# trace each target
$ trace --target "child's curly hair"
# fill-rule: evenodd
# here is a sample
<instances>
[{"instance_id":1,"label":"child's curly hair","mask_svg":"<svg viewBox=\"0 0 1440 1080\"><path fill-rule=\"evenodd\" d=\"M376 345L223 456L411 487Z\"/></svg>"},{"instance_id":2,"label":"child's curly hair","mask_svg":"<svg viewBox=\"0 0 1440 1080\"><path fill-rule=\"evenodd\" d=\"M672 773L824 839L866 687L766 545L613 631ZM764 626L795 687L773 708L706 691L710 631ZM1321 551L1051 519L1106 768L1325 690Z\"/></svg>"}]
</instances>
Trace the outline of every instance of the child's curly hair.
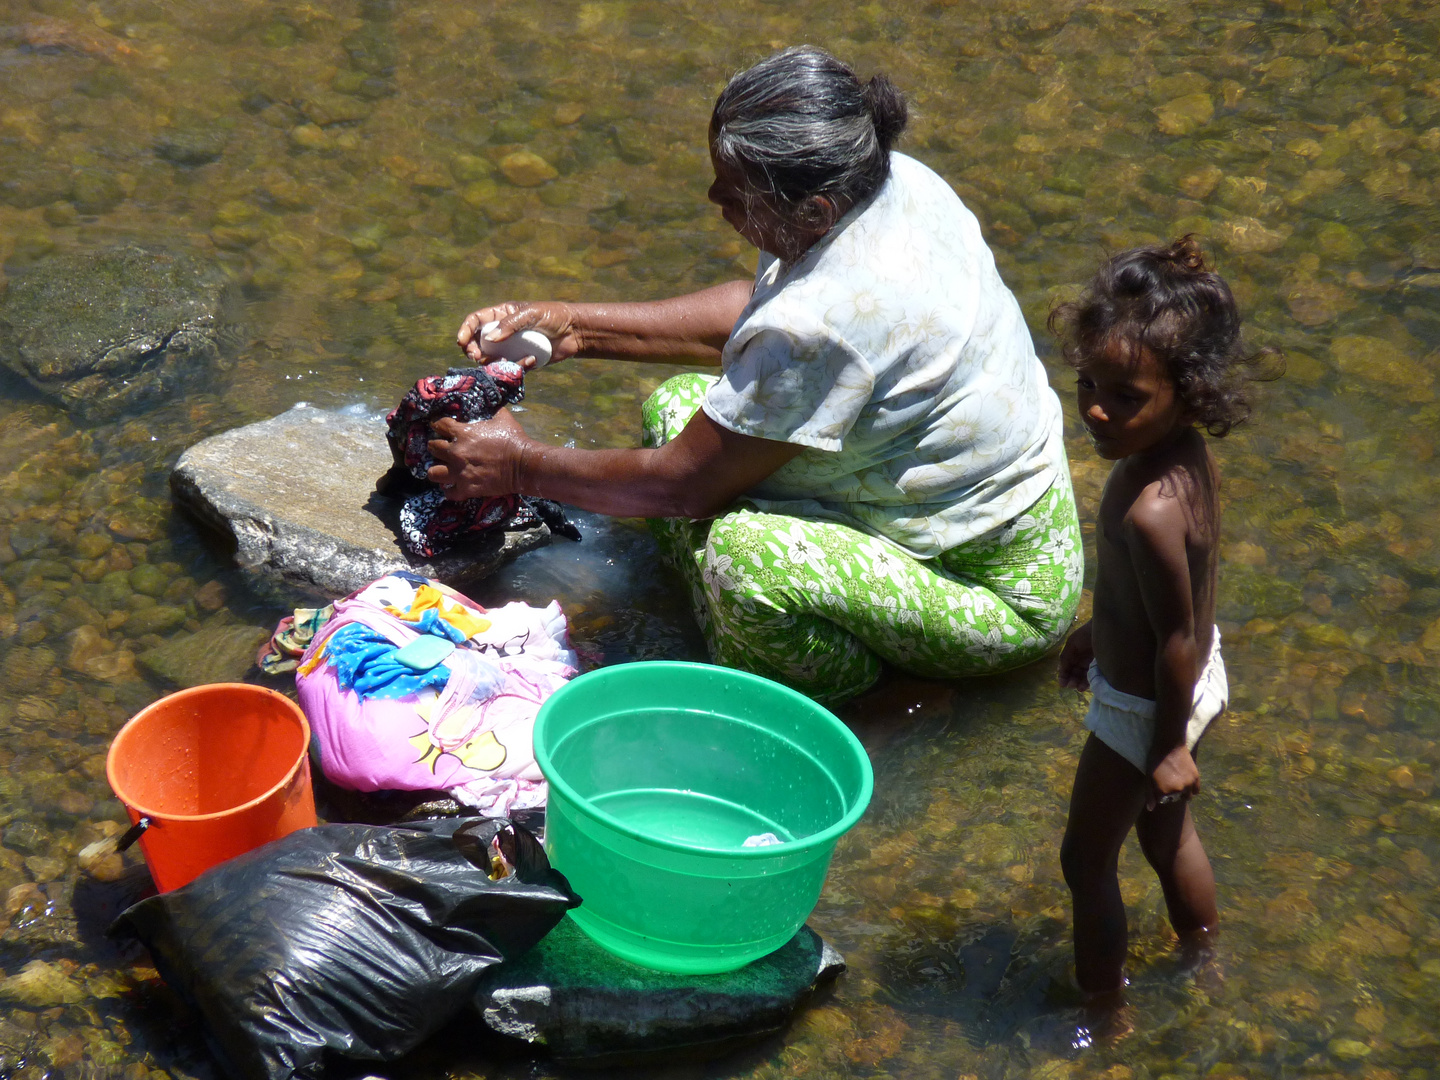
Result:
<instances>
[{"instance_id":1,"label":"child's curly hair","mask_svg":"<svg viewBox=\"0 0 1440 1080\"><path fill-rule=\"evenodd\" d=\"M1058 304L1049 315L1048 328L1062 340L1065 359L1074 367L1118 339L1147 349L1162 362L1183 403L1212 436L1221 437L1250 416L1247 382L1274 379L1283 373L1283 358L1275 348L1248 353L1241 337L1239 311L1228 286L1219 275L1210 270L1192 233L1167 246L1138 247L1111 256L1103 265L1078 301Z\"/></svg>"}]
</instances>

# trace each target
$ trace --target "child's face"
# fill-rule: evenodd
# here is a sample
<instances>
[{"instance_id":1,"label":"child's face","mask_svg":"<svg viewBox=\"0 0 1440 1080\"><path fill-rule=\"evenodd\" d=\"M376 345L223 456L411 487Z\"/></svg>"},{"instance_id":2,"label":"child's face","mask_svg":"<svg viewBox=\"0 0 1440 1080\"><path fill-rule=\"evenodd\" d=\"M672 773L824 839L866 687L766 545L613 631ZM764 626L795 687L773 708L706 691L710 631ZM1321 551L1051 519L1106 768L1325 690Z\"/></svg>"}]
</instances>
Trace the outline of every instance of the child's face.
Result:
<instances>
[{"instance_id":1,"label":"child's face","mask_svg":"<svg viewBox=\"0 0 1440 1080\"><path fill-rule=\"evenodd\" d=\"M1106 460L1116 460L1156 448L1191 423L1173 384L1159 360L1148 349L1129 346L1123 341L1111 340L1100 353L1085 358L1077 367L1077 403L1082 421L1098 454Z\"/></svg>"}]
</instances>

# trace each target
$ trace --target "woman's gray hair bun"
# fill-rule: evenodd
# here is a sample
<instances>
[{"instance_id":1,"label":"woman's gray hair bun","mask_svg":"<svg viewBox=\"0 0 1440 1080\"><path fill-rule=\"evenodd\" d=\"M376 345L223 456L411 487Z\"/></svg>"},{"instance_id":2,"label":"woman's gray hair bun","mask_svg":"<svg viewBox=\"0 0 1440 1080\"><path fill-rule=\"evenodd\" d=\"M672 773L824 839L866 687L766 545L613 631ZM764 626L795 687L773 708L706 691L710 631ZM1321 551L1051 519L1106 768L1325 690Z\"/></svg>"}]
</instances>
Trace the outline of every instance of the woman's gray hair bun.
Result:
<instances>
[{"instance_id":1,"label":"woman's gray hair bun","mask_svg":"<svg viewBox=\"0 0 1440 1080\"><path fill-rule=\"evenodd\" d=\"M862 89L862 96L875 128L877 139L887 154L898 140L908 122L908 105L903 94L888 77L882 74L875 74Z\"/></svg>"},{"instance_id":2,"label":"woman's gray hair bun","mask_svg":"<svg viewBox=\"0 0 1440 1080\"><path fill-rule=\"evenodd\" d=\"M779 51L733 77L716 100L711 122L712 147L716 160L741 172L752 190L782 216L797 224L806 224L802 206L809 197L822 194L833 200L841 212L873 195L889 176L889 153L906 125L909 114L904 96L887 77L878 74L862 85L852 68L822 49L804 44Z\"/></svg>"}]
</instances>

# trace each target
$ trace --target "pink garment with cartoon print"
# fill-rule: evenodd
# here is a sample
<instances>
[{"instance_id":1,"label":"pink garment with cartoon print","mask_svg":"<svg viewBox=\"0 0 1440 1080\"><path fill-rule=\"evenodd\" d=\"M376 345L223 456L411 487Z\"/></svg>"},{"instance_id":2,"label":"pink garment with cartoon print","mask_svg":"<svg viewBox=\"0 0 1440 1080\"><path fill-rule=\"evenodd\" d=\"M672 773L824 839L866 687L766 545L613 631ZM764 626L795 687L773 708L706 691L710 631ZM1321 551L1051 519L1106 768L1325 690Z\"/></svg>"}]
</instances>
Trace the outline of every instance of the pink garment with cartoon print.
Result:
<instances>
[{"instance_id":1,"label":"pink garment with cartoon print","mask_svg":"<svg viewBox=\"0 0 1440 1080\"><path fill-rule=\"evenodd\" d=\"M450 589L407 575L389 575L336 605L336 615L316 636L301 662L297 680L299 699L314 732L326 778L353 790L444 790L460 802L490 814L545 805L547 788L533 756L533 725L541 703L577 672L563 614L555 602L542 609L514 603L489 611ZM444 618L469 630L484 622L445 662L451 673L444 687L395 698L363 697L342 687L333 666L326 661L325 644L338 628L359 621L400 647L420 636L406 618L415 596L425 595L434 607L435 592L423 593L426 586L444 593L438 604Z\"/></svg>"}]
</instances>

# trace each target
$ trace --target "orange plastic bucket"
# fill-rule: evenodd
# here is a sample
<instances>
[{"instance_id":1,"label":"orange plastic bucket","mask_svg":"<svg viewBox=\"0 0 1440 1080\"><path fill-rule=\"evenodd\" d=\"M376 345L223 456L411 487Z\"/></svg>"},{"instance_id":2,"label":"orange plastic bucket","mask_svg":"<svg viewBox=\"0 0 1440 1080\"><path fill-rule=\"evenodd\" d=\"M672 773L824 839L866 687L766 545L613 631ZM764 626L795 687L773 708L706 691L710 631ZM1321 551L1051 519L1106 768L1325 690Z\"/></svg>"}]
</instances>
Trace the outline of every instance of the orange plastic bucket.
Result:
<instances>
[{"instance_id":1,"label":"orange plastic bucket","mask_svg":"<svg viewBox=\"0 0 1440 1080\"><path fill-rule=\"evenodd\" d=\"M301 828L317 825L307 754L310 730L301 708L280 693L249 684L225 683L197 686L162 698L133 716L114 738L107 759L107 779L134 823L150 819L139 839L152 876L161 892L181 887L210 867Z\"/></svg>"}]
</instances>

